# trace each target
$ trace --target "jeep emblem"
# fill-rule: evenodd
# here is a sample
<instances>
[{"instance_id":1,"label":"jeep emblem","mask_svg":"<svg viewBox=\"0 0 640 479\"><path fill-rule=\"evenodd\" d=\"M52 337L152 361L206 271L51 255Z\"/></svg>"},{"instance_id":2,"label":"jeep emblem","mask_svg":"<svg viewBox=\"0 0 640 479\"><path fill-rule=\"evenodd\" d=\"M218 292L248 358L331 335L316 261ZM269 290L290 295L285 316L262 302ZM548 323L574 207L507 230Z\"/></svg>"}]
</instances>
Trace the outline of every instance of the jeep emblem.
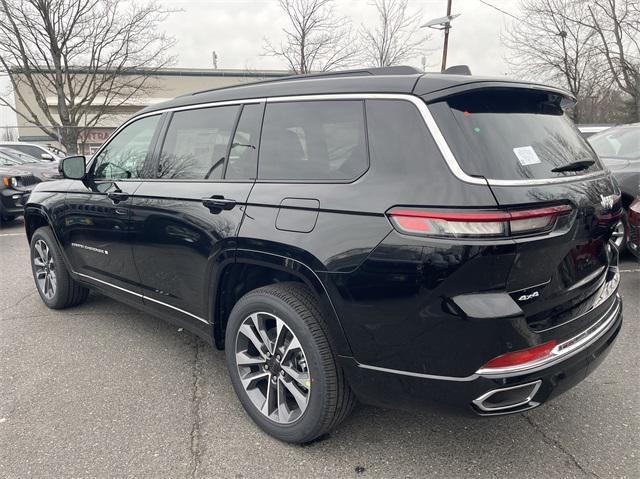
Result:
<instances>
[{"instance_id":1,"label":"jeep emblem","mask_svg":"<svg viewBox=\"0 0 640 479\"><path fill-rule=\"evenodd\" d=\"M601 197L601 204L604 209L612 209L614 204L615 196L616 195L607 195L609 196L600 195Z\"/></svg>"}]
</instances>

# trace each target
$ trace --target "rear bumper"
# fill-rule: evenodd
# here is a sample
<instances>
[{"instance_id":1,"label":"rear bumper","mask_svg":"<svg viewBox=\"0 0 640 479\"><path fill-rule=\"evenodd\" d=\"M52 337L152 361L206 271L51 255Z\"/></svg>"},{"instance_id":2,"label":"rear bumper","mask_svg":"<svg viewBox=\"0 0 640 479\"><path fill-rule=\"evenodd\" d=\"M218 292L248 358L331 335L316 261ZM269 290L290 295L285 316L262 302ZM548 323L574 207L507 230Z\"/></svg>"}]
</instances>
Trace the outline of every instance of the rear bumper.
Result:
<instances>
[{"instance_id":1,"label":"rear bumper","mask_svg":"<svg viewBox=\"0 0 640 479\"><path fill-rule=\"evenodd\" d=\"M581 381L599 365L609 352L622 326L622 307L620 299L616 293L615 300L599 323L605 326L598 330L594 329L588 338L568 353L549 362L518 371L501 374L481 374L481 371L468 377L455 377L437 376L380 368L359 364L352 358L340 358L353 389L361 401L385 407L408 409L417 409L436 406L469 415L484 416L515 413L534 408L569 389Z\"/></svg>"}]
</instances>

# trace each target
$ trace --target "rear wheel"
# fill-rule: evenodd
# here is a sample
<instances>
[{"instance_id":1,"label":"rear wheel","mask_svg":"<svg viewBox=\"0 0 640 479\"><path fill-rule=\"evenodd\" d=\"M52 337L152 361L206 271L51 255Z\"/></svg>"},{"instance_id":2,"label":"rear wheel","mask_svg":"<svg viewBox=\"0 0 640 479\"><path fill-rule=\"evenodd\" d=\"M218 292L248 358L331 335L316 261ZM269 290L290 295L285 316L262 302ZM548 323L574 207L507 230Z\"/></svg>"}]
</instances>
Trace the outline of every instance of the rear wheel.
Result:
<instances>
[{"instance_id":1,"label":"rear wheel","mask_svg":"<svg viewBox=\"0 0 640 479\"><path fill-rule=\"evenodd\" d=\"M280 440L297 443L309 442L328 432L344 419L352 409L355 399L333 354L322 313L315 298L307 288L297 283L281 283L251 291L239 300L231 312L226 331L226 359L232 383L243 406L252 419L265 431Z\"/></svg>"},{"instance_id":2,"label":"rear wheel","mask_svg":"<svg viewBox=\"0 0 640 479\"><path fill-rule=\"evenodd\" d=\"M31 257L32 271L38 292L42 300L51 309L61 309L77 305L85 301L90 290L82 286L71 277L63 261L61 253L53 237L50 227L40 227L33 235L31 241Z\"/></svg>"},{"instance_id":3,"label":"rear wheel","mask_svg":"<svg viewBox=\"0 0 640 479\"><path fill-rule=\"evenodd\" d=\"M612 238L611 238L618 250L621 254L625 252L628 234L628 221L626 213L624 211L619 221L616 225L612 234Z\"/></svg>"}]
</instances>

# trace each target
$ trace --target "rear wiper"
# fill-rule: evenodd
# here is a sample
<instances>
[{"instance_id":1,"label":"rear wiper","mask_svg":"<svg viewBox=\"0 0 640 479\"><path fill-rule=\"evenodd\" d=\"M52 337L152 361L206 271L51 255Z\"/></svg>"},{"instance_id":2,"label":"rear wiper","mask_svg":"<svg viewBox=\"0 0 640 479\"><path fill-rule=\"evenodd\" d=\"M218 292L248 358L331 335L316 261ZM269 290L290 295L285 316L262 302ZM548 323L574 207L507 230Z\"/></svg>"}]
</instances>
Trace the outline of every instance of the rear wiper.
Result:
<instances>
[{"instance_id":1,"label":"rear wiper","mask_svg":"<svg viewBox=\"0 0 640 479\"><path fill-rule=\"evenodd\" d=\"M550 172L558 172L577 171L586 170L596 162L593 160L579 160L559 167L553 168Z\"/></svg>"}]
</instances>

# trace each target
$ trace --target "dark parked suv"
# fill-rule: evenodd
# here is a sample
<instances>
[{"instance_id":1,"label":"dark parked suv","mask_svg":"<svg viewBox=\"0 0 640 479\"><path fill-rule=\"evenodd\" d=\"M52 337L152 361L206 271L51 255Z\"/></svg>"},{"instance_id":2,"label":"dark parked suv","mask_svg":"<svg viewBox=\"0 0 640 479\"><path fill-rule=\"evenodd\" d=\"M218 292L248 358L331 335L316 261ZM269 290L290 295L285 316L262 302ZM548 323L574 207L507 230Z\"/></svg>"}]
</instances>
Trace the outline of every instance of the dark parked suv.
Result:
<instances>
[{"instance_id":1,"label":"dark parked suv","mask_svg":"<svg viewBox=\"0 0 640 479\"><path fill-rule=\"evenodd\" d=\"M622 325L617 252L609 239L621 213L619 190L563 111L572 99L563 91L540 85L460 75L422 74L399 68L291 78L191 94L147 108L125 123L86 165L83 157L67 157L61 165L66 179L37 185L25 210L34 277L42 299L51 309L80 305L92 288L180 325L226 351L229 374L240 401L253 420L271 435L286 441L307 442L327 432L347 416L356 399L389 407L422 407L436 402L480 417L515 413L534 408L584 379L604 359Z\"/></svg>"}]
</instances>

